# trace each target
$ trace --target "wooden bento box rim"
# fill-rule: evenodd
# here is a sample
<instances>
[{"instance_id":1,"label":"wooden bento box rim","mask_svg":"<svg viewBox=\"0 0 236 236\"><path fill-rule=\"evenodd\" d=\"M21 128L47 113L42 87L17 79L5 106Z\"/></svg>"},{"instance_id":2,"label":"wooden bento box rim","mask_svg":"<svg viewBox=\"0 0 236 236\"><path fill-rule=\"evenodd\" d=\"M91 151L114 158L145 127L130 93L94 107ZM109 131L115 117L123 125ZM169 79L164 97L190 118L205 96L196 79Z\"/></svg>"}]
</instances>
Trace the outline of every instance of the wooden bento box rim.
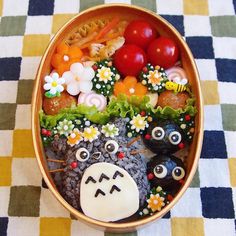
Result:
<instances>
[{"instance_id":1,"label":"wooden bento box rim","mask_svg":"<svg viewBox=\"0 0 236 236\"><path fill-rule=\"evenodd\" d=\"M69 21L58 31L50 42L41 60L37 73L32 98L32 127L33 143L38 164L41 172L46 183L50 190L57 199L70 213L83 222L99 229L114 232L128 232L139 228L150 223L166 214L178 201L189 186L192 180L196 170L201 151L203 136L203 102L201 93L199 76L196 65L191 52L186 43L176 29L160 16L149 10L136 6L125 4L105 4L90 8L78 14ZM196 103L198 110L196 117L196 130L189 154L193 159L191 166L186 169L191 170L187 175L186 182L174 198L173 201L159 212L151 216L131 222L123 223L111 223L98 221L88 217L74 208L68 203L64 199L57 190L49 173L45 160L45 156L43 151L43 147L40 135L39 113L42 103L42 94L40 85L40 81L44 72L45 74L45 61L54 50L55 48L55 42L57 42L64 38L64 32L69 29L71 30L73 23L79 18L86 15L86 14L105 10L110 8L124 8L128 10L136 11L150 16L155 18L177 37L181 45L190 61L192 73L195 80L191 82L194 83L193 89L196 96Z\"/></svg>"}]
</instances>

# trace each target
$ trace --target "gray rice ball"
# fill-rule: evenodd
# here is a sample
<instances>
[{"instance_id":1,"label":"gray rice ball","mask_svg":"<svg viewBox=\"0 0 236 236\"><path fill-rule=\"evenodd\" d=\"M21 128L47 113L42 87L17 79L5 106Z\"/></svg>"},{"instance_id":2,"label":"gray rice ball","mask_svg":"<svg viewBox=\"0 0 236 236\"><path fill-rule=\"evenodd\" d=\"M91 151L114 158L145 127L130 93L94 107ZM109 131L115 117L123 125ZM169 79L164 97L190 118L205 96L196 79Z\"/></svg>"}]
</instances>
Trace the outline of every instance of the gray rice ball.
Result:
<instances>
[{"instance_id":1,"label":"gray rice ball","mask_svg":"<svg viewBox=\"0 0 236 236\"><path fill-rule=\"evenodd\" d=\"M81 210L80 205L80 181L85 170L94 163L105 162L116 165L124 169L129 173L136 183L139 189L140 207L144 204L147 195L150 189L149 183L146 174L146 162L144 156L140 154L131 155L131 151L145 148L141 141L137 141L127 148L127 143L131 140L126 135L126 124L129 120L126 118L115 118L112 124L119 128L119 136L112 138L108 138L101 134L98 139L97 139L92 142L80 142L79 144L72 147L68 145L65 138L58 138L54 140L50 146L46 148L46 154L48 158L51 158L65 160L65 163L63 167L56 163L49 163L49 169L64 168L64 172L57 173L52 175L59 191L69 204L70 203L75 209ZM110 154L104 149L105 143L109 140L115 140L119 146L118 152L122 152L126 155L123 159L119 159L116 154ZM86 148L90 154L90 158L84 162L81 162L76 159L76 152L80 147ZM101 152L100 159L94 159L93 154L97 152ZM70 166L71 163L76 161L78 164L77 168L73 169ZM101 130L101 125L97 126L100 132Z\"/></svg>"}]
</instances>

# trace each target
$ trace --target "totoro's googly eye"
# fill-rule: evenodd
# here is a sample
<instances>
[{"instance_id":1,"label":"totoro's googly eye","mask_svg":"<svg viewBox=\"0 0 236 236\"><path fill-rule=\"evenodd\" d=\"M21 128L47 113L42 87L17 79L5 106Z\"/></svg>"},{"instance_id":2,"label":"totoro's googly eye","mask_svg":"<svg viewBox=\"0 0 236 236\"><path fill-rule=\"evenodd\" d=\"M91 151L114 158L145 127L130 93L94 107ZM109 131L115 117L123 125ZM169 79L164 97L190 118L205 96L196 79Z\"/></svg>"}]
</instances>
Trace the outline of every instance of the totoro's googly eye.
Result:
<instances>
[{"instance_id":1,"label":"totoro's googly eye","mask_svg":"<svg viewBox=\"0 0 236 236\"><path fill-rule=\"evenodd\" d=\"M177 180L177 181L182 179L183 177L184 179L185 174L185 170L181 167L175 167L172 172L172 175L175 180Z\"/></svg>"},{"instance_id":2,"label":"totoro's googly eye","mask_svg":"<svg viewBox=\"0 0 236 236\"><path fill-rule=\"evenodd\" d=\"M161 179L166 177L167 173L167 168L163 165L157 165L154 169L154 174L157 178Z\"/></svg>"},{"instance_id":3,"label":"totoro's googly eye","mask_svg":"<svg viewBox=\"0 0 236 236\"><path fill-rule=\"evenodd\" d=\"M79 148L76 152L76 159L81 162L84 162L89 159L90 155L89 151L85 148Z\"/></svg>"},{"instance_id":4,"label":"totoro's googly eye","mask_svg":"<svg viewBox=\"0 0 236 236\"><path fill-rule=\"evenodd\" d=\"M164 138L165 134L165 132L163 128L159 127L155 127L152 131L152 135L153 139L158 140L162 140Z\"/></svg>"},{"instance_id":5,"label":"totoro's googly eye","mask_svg":"<svg viewBox=\"0 0 236 236\"><path fill-rule=\"evenodd\" d=\"M105 150L111 154L113 154L117 153L119 146L117 142L113 140L110 140L106 142L105 146Z\"/></svg>"},{"instance_id":6,"label":"totoro's googly eye","mask_svg":"<svg viewBox=\"0 0 236 236\"><path fill-rule=\"evenodd\" d=\"M182 138L181 134L177 131L174 131L170 133L169 136L169 140L171 144L176 145L177 145L181 142Z\"/></svg>"}]
</instances>

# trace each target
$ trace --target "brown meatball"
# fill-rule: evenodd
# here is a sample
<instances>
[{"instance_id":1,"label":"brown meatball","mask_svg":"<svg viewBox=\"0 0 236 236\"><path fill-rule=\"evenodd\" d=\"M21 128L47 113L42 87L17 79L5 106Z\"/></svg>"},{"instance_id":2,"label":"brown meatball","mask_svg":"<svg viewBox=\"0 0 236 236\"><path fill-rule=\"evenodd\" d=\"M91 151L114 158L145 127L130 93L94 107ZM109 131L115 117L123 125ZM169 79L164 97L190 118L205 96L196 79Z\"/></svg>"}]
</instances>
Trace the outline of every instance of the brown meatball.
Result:
<instances>
[{"instance_id":1,"label":"brown meatball","mask_svg":"<svg viewBox=\"0 0 236 236\"><path fill-rule=\"evenodd\" d=\"M55 115L59 113L59 111L65 108L69 108L73 106L76 106L77 102L77 99L74 97L65 92L61 93L61 96L57 97L51 98L44 97L43 104L43 108L44 112L48 115Z\"/></svg>"},{"instance_id":2,"label":"brown meatball","mask_svg":"<svg viewBox=\"0 0 236 236\"><path fill-rule=\"evenodd\" d=\"M169 106L173 108L174 109L184 108L186 106L186 102L189 97L189 94L186 92L182 92L176 93L172 91L167 90L163 92L159 95L158 102L158 106L162 107L163 109L165 106Z\"/></svg>"}]
</instances>

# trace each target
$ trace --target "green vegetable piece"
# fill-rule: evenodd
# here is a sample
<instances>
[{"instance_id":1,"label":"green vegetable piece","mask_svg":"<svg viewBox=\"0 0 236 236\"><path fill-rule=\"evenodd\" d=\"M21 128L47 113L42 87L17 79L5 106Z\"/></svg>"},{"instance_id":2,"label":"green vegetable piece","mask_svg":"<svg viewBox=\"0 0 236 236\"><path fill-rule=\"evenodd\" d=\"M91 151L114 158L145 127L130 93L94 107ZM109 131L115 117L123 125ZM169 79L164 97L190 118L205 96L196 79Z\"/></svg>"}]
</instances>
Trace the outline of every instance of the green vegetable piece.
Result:
<instances>
[{"instance_id":1,"label":"green vegetable piece","mask_svg":"<svg viewBox=\"0 0 236 236\"><path fill-rule=\"evenodd\" d=\"M143 69L139 76L141 83L148 88L148 91L153 92L161 93L162 92L165 90L165 84L168 80L165 70L162 67L156 66L155 67L149 63L143 68Z\"/></svg>"},{"instance_id":2,"label":"green vegetable piece","mask_svg":"<svg viewBox=\"0 0 236 236\"><path fill-rule=\"evenodd\" d=\"M103 60L99 62L98 62L94 65L95 71L95 75L93 79L92 80L93 86L93 90L100 94L101 94L107 97L112 95L114 89L114 85L117 80L120 79L120 76L118 72L114 66L112 66L112 61L107 60Z\"/></svg>"}]
</instances>

